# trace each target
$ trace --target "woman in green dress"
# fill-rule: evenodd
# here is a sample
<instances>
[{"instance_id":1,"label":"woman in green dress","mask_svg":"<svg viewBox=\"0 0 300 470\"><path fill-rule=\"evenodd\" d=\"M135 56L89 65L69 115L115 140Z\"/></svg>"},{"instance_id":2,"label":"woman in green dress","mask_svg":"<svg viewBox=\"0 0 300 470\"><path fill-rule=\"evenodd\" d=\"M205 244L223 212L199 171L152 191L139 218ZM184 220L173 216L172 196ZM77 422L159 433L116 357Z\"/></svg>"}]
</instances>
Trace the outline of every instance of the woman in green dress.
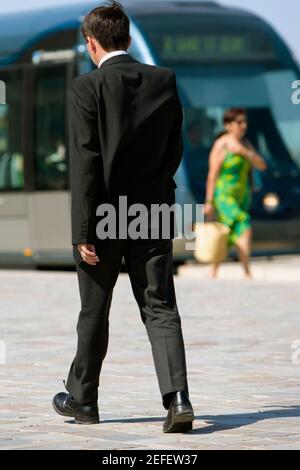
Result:
<instances>
[{"instance_id":1,"label":"woman in green dress","mask_svg":"<svg viewBox=\"0 0 300 470\"><path fill-rule=\"evenodd\" d=\"M252 279L249 263L251 248L252 233L250 216L251 196L251 177L252 167L264 172L267 166L262 157L257 153L252 145L245 137L248 125L247 120L247 113L245 109L229 109L224 116L224 125L226 130L216 140L212 148L209 159L209 171L207 183L206 200L204 210L205 217L211 218L216 212L217 220L230 228L229 247L236 246L239 258L245 271L246 278ZM212 268L211 277L216 278L218 272L219 264L214 264Z\"/></svg>"}]
</instances>

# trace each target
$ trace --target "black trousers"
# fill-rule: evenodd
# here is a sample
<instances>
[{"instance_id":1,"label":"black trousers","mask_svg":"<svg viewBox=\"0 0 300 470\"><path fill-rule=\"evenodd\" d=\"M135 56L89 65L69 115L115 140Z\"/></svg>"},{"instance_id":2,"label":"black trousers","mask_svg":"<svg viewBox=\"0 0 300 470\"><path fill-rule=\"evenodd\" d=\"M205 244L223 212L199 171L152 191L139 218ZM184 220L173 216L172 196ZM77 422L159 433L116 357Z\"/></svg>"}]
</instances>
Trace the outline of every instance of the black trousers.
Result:
<instances>
[{"instance_id":1,"label":"black trousers","mask_svg":"<svg viewBox=\"0 0 300 470\"><path fill-rule=\"evenodd\" d=\"M145 326L150 342L163 405L168 410L171 393L182 389L189 395L187 379L186 361L184 344L181 326L181 320L177 307L174 286L173 273L172 240L107 240L96 242L96 252L100 259L96 266L89 265L82 260L76 246L73 247L73 255L75 260L81 300L81 308L77 325L78 342L76 355L71 365L66 385L68 392L72 394L76 401L83 404L97 400L100 374L103 361L107 352L109 333L109 313L112 299L113 289L118 277L123 255L126 264L134 296L138 304L142 320Z\"/></svg>"}]
</instances>

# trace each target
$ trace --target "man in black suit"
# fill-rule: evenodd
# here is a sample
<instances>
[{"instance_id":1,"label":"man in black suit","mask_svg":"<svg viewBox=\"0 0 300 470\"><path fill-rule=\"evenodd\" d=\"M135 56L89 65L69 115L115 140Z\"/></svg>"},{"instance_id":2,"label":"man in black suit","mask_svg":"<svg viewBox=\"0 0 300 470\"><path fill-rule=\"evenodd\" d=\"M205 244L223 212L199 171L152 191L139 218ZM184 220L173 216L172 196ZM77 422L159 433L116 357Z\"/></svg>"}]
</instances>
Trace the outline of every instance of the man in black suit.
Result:
<instances>
[{"instance_id":1,"label":"man in black suit","mask_svg":"<svg viewBox=\"0 0 300 470\"><path fill-rule=\"evenodd\" d=\"M72 241L81 298L81 309L77 325L78 341L76 355L72 363L65 387L69 393L59 392L53 399L54 409L61 415L74 417L76 423L99 423L98 392L100 371L107 351L109 332L109 313L113 290L124 257L133 290L151 345L163 405L169 412L163 427L163 432L184 432L191 429L194 416L188 389L184 343L174 289L173 274L172 247L175 230L173 222L167 237L160 227L152 222L153 204L165 204L170 208L175 202L174 192L176 185L173 178L182 158L181 128L182 124L182 108L177 92L175 75L172 70L143 64L133 59L126 51L130 45L129 20L120 4L114 3L96 8L85 17L81 30L86 41L89 54L97 69L74 79L69 93L70 165ZM126 197L128 206L141 203L146 209L143 221L146 228L140 237L109 236L105 239L100 230L99 206L110 203L118 216L124 215L118 205L119 197Z\"/></svg>"}]
</instances>

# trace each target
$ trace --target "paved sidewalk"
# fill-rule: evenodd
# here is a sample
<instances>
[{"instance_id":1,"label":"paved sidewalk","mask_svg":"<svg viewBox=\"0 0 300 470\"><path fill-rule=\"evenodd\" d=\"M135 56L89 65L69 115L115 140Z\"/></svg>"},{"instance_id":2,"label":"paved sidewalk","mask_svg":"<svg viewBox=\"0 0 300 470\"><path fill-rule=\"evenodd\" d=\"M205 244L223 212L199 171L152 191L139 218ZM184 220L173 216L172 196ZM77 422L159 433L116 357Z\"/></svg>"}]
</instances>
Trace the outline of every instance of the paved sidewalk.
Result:
<instances>
[{"instance_id":1,"label":"paved sidewalk","mask_svg":"<svg viewBox=\"0 0 300 470\"><path fill-rule=\"evenodd\" d=\"M207 280L207 267L189 266L182 267L175 279L185 341L189 376L190 396L196 416L193 432L185 434L162 434L162 426L166 413L162 406L148 339L133 297L127 274L121 274L115 289L110 318L110 342L100 381L99 402L101 423L91 426L78 426L56 414L52 409L51 401L54 394L64 390L62 380L66 378L76 345L76 326L79 307L76 272L45 272L0 270L0 297L1 319L0 348L6 346L6 364L0 364L0 449L276 449L300 449L300 257L285 257L269 262L261 260L252 263L256 280L251 282L242 279L241 265L234 263L223 265L218 281Z\"/></svg>"}]
</instances>

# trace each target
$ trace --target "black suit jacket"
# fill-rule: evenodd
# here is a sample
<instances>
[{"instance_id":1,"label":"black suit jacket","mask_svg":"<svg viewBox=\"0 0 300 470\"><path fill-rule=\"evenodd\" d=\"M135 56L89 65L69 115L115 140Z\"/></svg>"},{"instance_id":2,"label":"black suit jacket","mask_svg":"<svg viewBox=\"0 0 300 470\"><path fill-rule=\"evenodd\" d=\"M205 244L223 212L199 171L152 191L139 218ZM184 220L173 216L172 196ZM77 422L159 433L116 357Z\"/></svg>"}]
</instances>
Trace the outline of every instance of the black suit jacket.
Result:
<instances>
[{"instance_id":1,"label":"black suit jacket","mask_svg":"<svg viewBox=\"0 0 300 470\"><path fill-rule=\"evenodd\" d=\"M182 108L177 91L175 73L170 69L142 64L128 55L119 55L106 60L99 68L74 79L68 92L69 116L69 138L72 244L93 243L97 240L96 231L96 209L99 204L109 202L117 206L119 195L127 195L129 204L141 203L149 207L153 203L166 203L172 205L175 201L174 193L176 186L173 178L182 158Z\"/></svg>"}]
</instances>

